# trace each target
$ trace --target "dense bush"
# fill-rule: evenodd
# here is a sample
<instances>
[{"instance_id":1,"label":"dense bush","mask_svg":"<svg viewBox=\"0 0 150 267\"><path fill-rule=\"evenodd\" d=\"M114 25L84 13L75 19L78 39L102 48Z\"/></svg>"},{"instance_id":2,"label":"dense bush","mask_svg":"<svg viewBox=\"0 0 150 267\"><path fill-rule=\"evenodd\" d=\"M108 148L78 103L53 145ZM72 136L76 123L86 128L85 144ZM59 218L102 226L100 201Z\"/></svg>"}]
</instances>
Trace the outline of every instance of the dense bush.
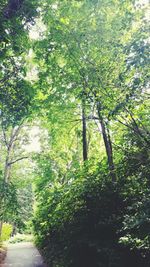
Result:
<instances>
[{"instance_id":1,"label":"dense bush","mask_svg":"<svg viewBox=\"0 0 150 267\"><path fill-rule=\"evenodd\" d=\"M122 235L119 242L123 245L123 247L130 250L130 254L134 255L134 260L133 264L140 267L150 266L150 200L150 182L149 178L150 170L150 155L149 151L146 146L138 142L134 136L134 145L131 150L128 150L128 154L126 156L127 160L123 164L125 169L124 171L126 174L126 178L124 186L124 196L127 203L127 207L125 211L125 214L123 222ZM134 151L134 147L136 143L136 154Z\"/></svg>"},{"instance_id":2,"label":"dense bush","mask_svg":"<svg viewBox=\"0 0 150 267\"><path fill-rule=\"evenodd\" d=\"M2 230L1 240L3 241L7 241L10 237L13 229L12 225L8 223L3 223Z\"/></svg>"},{"instance_id":3,"label":"dense bush","mask_svg":"<svg viewBox=\"0 0 150 267\"><path fill-rule=\"evenodd\" d=\"M112 183L108 177L107 173L101 165L101 171L97 171L92 173L87 171L79 172L75 179L67 185L59 185L52 188L47 188L47 192L40 198L41 202L37 208L34 224L36 236L36 243L42 250L50 266L80 267L111 267L117 267L134 266L134 264L140 267L149 266L148 254L144 253L146 249L140 249L135 246L133 248L134 239L132 235L131 240L127 238L128 234L127 223L127 216L133 208L133 203L138 204L137 200L144 197L146 186L146 179L144 184L137 176L120 178L116 184ZM139 195L137 191L141 192Z\"/></svg>"}]
</instances>

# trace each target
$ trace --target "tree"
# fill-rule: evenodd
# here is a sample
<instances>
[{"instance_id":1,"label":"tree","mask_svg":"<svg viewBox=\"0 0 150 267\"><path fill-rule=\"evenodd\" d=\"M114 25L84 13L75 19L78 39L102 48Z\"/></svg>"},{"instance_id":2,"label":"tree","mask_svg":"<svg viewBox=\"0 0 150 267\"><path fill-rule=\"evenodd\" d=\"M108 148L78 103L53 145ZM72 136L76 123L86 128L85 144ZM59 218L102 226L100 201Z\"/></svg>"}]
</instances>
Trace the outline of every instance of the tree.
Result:
<instances>
[{"instance_id":1,"label":"tree","mask_svg":"<svg viewBox=\"0 0 150 267\"><path fill-rule=\"evenodd\" d=\"M130 76L130 80L136 83L135 74L137 72L136 67L131 71L128 60L130 56L130 49L127 55L124 52L130 45L134 36L139 34L138 21L142 16L138 10L136 10L134 3L128 2L124 4L112 1L109 2L109 6L105 3L98 2L90 3L82 2L78 4L72 1L68 10L68 2L63 2L60 4L46 2L51 8L45 12L43 21L47 26L47 37L35 46L35 50L39 62L41 50L42 51L41 70L41 80L44 79L43 85L54 88L54 94L59 92L63 94L65 99L67 95L72 98L72 94L78 100L85 97L89 106L90 104L89 113L94 105L94 113L98 113L98 118L101 125L103 138L107 156L109 169L112 180L116 180L116 177L113 156L110 126L115 110L118 110L118 101L121 102L119 107L120 111L123 107L127 97L129 103L132 98L132 88L128 86L129 81L124 81L126 89L125 93L119 78L125 73L125 77ZM126 37L127 31L130 34ZM53 94L52 90L49 94ZM84 89L84 94L81 93Z\"/></svg>"},{"instance_id":2,"label":"tree","mask_svg":"<svg viewBox=\"0 0 150 267\"><path fill-rule=\"evenodd\" d=\"M1 236L2 223L5 211L5 203L9 197L8 193L11 188L11 169L12 165L26 157L22 157L14 158L14 152L16 149L15 145L18 141L18 137L23 121L29 114L29 108L31 103L31 99L34 93L31 84L25 79L26 73L25 56L28 52L30 43L27 32L25 28L27 24L30 26L32 20L36 13L29 8L35 6L35 1L31 2L29 7L29 1L9 1L3 1L0 10L1 32L1 47L0 80L1 91L0 96L0 120L2 136L2 141L1 145L5 151L2 157L4 156L4 166L2 166L2 184L9 189L3 192L7 195L2 194L2 201L4 205L2 205L0 234ZM14 191L12 191L14 197Z\"/></svg>"}]
</instances>

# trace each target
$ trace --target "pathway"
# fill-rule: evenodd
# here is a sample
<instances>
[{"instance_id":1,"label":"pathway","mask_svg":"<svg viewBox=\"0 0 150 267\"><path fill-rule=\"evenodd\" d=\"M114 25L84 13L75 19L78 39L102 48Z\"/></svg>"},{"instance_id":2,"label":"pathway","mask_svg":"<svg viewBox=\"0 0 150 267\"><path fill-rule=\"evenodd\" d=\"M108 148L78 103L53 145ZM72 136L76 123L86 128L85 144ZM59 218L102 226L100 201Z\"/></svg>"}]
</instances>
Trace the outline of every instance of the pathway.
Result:
<instances>
[{"instance_id":1,"label":"pathway","mask_svg":"<svg viewBox=\"0 0 150 267\"><path fill-rule=\"evenodd\" d=\"M7 256L5 262L2 267L46 267L44 263L43 262L42 258L38 251L34 246L32 243L17 243L19 244L14 244L8 245Z\"/></svg>"}]
</instances>

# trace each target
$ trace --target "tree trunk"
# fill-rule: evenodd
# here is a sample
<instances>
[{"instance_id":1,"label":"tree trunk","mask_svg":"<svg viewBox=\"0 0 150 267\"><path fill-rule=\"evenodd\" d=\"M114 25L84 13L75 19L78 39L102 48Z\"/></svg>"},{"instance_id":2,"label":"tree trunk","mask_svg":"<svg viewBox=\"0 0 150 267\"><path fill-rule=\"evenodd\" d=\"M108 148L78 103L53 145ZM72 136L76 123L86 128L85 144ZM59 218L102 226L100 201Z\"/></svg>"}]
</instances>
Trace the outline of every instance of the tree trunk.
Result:
<instances>
[{"instance_id":1,"label":"tree trunk","mask_svg":"<svg viewBox=\"0 0 150 267\"><path fill-rule=\"evenodd\" d=\"M7 155L5 163L4 174L4 182L7 183L9 182L10 173L10 169L11 165L10 167L9 162L10 156L11 148L9 149L8 147Z\"/></svg>"},{"instance_id":2,"label":"tree trunk","mask_svg":"<svg viewBox=\"0 0 150 267\"><path fill-rule=\"evenodd\" d=\"M12 166L9 166L9 161L11 149L11 147L8 147L7 152L6 161L5 159L4 174L3 179L4 183L8 183L9 182L10 172L10 167ZM0 223L0 238L1 240L2 230L4 218L3 217L4 217L3 214L3 210L2 212L2 216Z\"/></svg>"},{"instance_id":3,"label":"tree trunk","mask_svg":"<svg viewBox=\"0 0 150 267\"><path fill-rule=\"evenodd\" d=\"M115 168L113 160L113 156L112 145L110 136L109 131L105 123L101 114L101 108L99 102L97 105L98 114L101 127L102 130L102 134L103 138L106 151L108 163L109 170L111 178L113 182L116 182L116 175Z\"/></svg>"},{"instance_id":4,"label":"tree trunk","mask_svg":"<svg viewBox=\"0 0 150 267\"><path fill-rule=\"evenodd\" d=\"M87 144L87 130L86 121L85 106L85 101L83 98L82 103L82 136L83 152L83 161L86 161L88 159Z\"/></svg>"},{"instance_id":5,"label":"tree trunk","mask_svg":"<svg viewBox=\"0 0 150 267\"><path fill-rule=\"evenodd\" d=\"M13 146L14 138L18 135L20 127L18 127L15 132L14 129L12 129L10 138L9 143L8 141L7 143L5 139L5 143L7 150L6 158L5 160L4 171L3 180L5 184L8 184L10 182L10 178L11 164L9 164L10 162L11 153L13 149ZM2 212L2 217L0 221L0 239L1 239L3 223L4 222L4 218L3 209Z\"/></svg>"}]
</instances>

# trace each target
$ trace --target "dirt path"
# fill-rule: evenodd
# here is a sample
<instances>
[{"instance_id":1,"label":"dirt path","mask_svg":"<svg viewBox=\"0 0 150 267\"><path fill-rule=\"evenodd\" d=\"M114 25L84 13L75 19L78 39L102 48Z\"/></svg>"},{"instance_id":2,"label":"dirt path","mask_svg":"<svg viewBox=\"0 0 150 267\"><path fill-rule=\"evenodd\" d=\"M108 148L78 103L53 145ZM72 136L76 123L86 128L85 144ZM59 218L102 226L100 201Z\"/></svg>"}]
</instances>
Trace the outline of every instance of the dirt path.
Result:
<instances>
[{"instance_id":1,"label":"dirt path","mask_svg":"<svg viewBox=\"0 0 150 267\"><path fill-rule=\"evenodd\" d=\"M5 260L5 264L3 264L3 267L46 267L43 262L42 258L38 251L34 246L32 243L20 243L16 244L8 245L7 256Z\"/></svg>"}]
</instances>

